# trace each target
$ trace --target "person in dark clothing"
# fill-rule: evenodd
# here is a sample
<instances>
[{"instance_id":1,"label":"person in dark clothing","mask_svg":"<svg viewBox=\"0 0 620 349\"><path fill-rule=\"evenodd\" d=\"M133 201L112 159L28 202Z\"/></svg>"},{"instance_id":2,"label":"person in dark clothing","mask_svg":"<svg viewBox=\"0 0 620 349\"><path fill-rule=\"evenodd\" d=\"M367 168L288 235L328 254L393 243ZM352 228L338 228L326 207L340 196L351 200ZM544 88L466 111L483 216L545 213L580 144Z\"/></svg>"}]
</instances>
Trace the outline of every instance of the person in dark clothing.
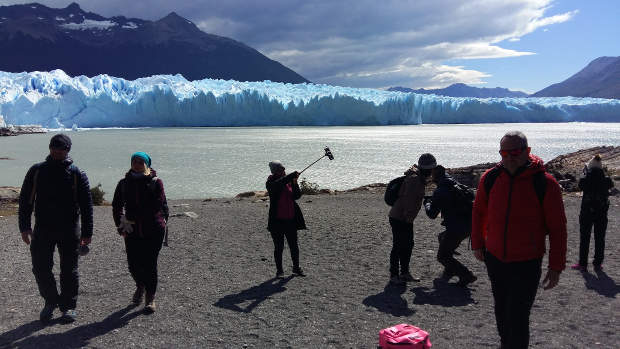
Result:
<instances>
[{"instance_id":1,"label":"person in dark clothing","mask_svg":"<svg viewBox=\"0 0 620 349\"><path fill-rule=\"evenodd\" d=\"M23 241L30 247L34 275L41 295L45 301L45 305L40 314L40 321L50 321L57 306L63 314L61 320L65 322L74 322L77 316L76 307L79 283L78 258L80 246L86 247L91 241L93 230L93 218L92 199L87 175L74 165L68 154L71 148L71 139L62 133L51 137L49 148L50 154L44 162L36 164L30 168L24 179L20 194L19 207L19 227ZM58 246L60 262L60 295L58 291L53 273L53 251ZM31 216L34 208L35 214L35 224L33 231L31 227ZM81 216L81 230L78 220Z\"/></svg>"},{"instance_id":2,"label":"person in dark clothing","mask_svg":"<svg viewBox=\"0 0 620 349\"><path fill-rule=\"evenodd\" d=\"M441 224L445 226L446 230L439 234L439 247L437 255L437 259L444 267L442 278L447 281L453 276L459 276L458 286L465 286L473 282L477 279L464 265L454 258L455 251L459 246L471 233L471 225L472 201L466 202L467 197L462 200L458 197L457 190L460 190L456 186L458 182L446 173L444 167L439 165L432 170L432 180L437 186L433 193L432 198L424 198L424 205L427 216L432 219L436 218L440 212L443 220Z\"/></svg>"},{"instance_id":3,"label":"person in dark clothing","mask_svg":"<svg viewBox=\"0 0 620 349\"><path fill-rule=\"evenodd\" d=\"M306 227L303 215L298 205L295 201L301 197L301 191L297 182L299 175L297 171L291 173L286 175L284 166L278 161L273 161L269 163L269 167L272 174L268 178L266 184L270 200L268 224L267 230L270 231L274 244L274 258L276 265L276 277L280 278L284 276L282 261L282 257L284 246L284 239L286 238L290 251L293 264L293 274L299 276L305 276L299 264L299 256L298 237L297 230L306 229Z\"/></svg>"},{"instance_id":4,"label":"person in dark clothing","mask_svg":"<svg viewBox=\"0 0 620 349\"><path fill-rule=\"evenodd\" d=\"M584 169L585 176L579 180L578 186L583 192L581 207L579 218L580 230L580 239L579 262L570 268L582 271L587 270L588 257L592 227L594 227L595 253L594 255L593 264L595 271L601 271L604 257L605 241L605 237L608 220L609 198L609 191L614 185L612 180L605 173L603 169L600 155L596 155L593 159L590 160Z\"/></svg>"},{"instance_id":5,"label":"person in dark clothing","mask_svg":"<svg viewBox=\"0 0 620 349\"><path fill-rule=\"evenodd\" d=\"M135 152L131 158L131 168L119 182L116 187L112 204L113 208L113 218L119 233L124 239L126 250L129 271L136 284L136 289L132 298L132 304L139 305L144 297L145 303L144 311L152 314L155 310L154 300L158 281L157 268L158 256L161 249L169 216L169 211L162 181L151 167L151 159L149 155L143 152Z\"/></svg>"}]
</instances>

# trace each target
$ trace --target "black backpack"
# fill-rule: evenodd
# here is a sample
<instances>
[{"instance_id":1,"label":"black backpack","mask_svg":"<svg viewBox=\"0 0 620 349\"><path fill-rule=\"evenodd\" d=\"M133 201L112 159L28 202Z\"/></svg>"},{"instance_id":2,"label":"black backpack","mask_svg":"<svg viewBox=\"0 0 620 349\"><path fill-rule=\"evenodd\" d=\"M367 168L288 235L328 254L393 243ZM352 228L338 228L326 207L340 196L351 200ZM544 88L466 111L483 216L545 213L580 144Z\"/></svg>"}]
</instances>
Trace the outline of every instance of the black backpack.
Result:
<instances>
[{"instance_id":1,"label":"black backpack","mask_svg":"<svg viewBox=\"0 0 620 349\"><path fill-rule=\"evenodd\" d=\"M456 207L461 211L470 215L472 211L473 207L473 202L475 198L475 194L473 189L467 186L456 181L454 181L451 189L455 200L453 204Z\"/></svg>"},{"instance_id":2,"label":"black backpack","mask_svg":"<svg viewBox=\"0 0 620 349\"><path fill-rule=\"evenodd\" d=\"M387 205L392 206L393 206L398 198L400 189L405 178L405 176L401 176L394 179L389 182L386 188L385 194L384 195L384 199Z\"/></svg>"}]
</instances>

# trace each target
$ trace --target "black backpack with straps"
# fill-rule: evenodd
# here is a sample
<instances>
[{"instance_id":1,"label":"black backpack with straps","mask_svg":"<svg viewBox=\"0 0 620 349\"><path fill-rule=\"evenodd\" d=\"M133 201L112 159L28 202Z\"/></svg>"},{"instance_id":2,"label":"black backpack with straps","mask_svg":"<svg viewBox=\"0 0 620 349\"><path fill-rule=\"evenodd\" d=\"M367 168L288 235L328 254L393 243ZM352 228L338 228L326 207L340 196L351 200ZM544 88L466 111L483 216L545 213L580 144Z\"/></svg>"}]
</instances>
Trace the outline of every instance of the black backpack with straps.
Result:
<instances>
[{"instance_id":1,"label":"black backpack with straps","mask_svg":"<svg viewBox=\"0 0 620 349\"><path fill-rule=\"evenodd\" d=\"M384 199L387 205L392 206L394 205L398 198L400 189L404 180L406 176L400 176L390 181L387 185L386 190L384 195Z\"/></svg>"}]
</instances>

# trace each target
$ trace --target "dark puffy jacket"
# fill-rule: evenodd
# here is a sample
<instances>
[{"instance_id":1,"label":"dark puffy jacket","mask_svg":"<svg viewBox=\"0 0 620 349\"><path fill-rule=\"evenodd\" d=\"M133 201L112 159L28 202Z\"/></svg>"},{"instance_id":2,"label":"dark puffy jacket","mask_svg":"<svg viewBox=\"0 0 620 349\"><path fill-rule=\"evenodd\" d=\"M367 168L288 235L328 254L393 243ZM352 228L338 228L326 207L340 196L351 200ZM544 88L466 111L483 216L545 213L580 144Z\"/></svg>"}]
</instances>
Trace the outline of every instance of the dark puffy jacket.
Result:
<instances>
[{"instance_id":1,"label":"dark puffy jacket","mask_svg":"<svg viewBox=\"0 0 620 349\"><path fill-rule=\"evenodd\" d=\"M549 234L550 247L549 256L549 268L559 272L565 269L567 242L566 219L560 186L551 175L545 172L546 186L544 199L541 205L534 187L533 174L546 170L540 158L530 155L529 164L519 169L514 176L510 175L500 162L496 167L501 170L489 193L486 192L484 181L490 169L483 175L479 183L474 204L471 238L472 249L486 248L489 253L504 262L523 261L542 258L546 249L546 234Z\"/></svg>"},{"instance_id":2,"label":"dark puffy jacket","mask_svg":"<svg viewBox=\"0 0 620 349\"><path fill-rule=\"evenodd\" d=\"M301 191L298 184L292 183L294 177L294 173L289 174L289 175L281 177L277 177L273 175L269 176L266 185L270 200L268 224L267 228L270 232L274 228L277 214L278 201L286 184L291 183L293 194L293 200L298 200L301 196ZM305 223L304 217L298 204L294 201L294 209L295 213L294 217L296 229L298 230L307 229Z\"/></svg>"},{"instance_id":3,"label":"dark puffy jacket","mask_svg":"<svg viewBox=\"0 0 620 349\"><path fill-rule=\"evenodd\" d=\"M471 230L471 205L466 207L457 200L454 186L457 182L450 176L446 174L439 182L433 194L431 201L425 204L425 210L427 215L433 219L437 217L440 211L443 219L442 225L444 225L448 231L461 232L465 232L469 233Z\"/></svg>"},{"instance_id":4,"label":"dark puffy jacket","mask_svg":"<svg viewBox=\"0 0 620 349\"><path fill-rule=\"evenodd\" d=\"M603 170L598 168L591 168L586 174L586 176L580 179L578 185L583 192L581 207L582 212L586 212L594 214L599 214L606 215L609 207L609 189L613 188L614 185L612 180L606 176Z\"/></svg>"},{"instance_id":5,"label":"dark puffy jacket","mask_svg":"<svg viewBox=\"0 0 620 349\"><path fill-rule=\"evenodd\" d=\"M113 208L113 216L116 226L119 226L121 217L124 214L129 221L135 222L134 227L134 233L143 236L156 232L163 232L166 226L166 222L169 217L169 211L165 194L162 180L158 178L153 179L156 175L156 171L151 169L150 175L146 176L145 175L135 176L130 170L119 182L116 187L112 204Z\"/></svg>"},{"instance_id":6,"label":"dark puffy jacket","mask_svg":"<svg viewBox=\"0 0 620 349\"><path fill-rule=\"evenodd\" d=\"M81 238L88 238L93 236L93 215L92 200L88 178L84 172L80 171L78 167L74 165L72 159L68 158L62 161L57 161L48 156L44 162L33 165L26 174L21 189L19 205L19 228L21 232L31 230L31 215L34 208L35 214L35 229L44 231L67 232L75 233L78 223L78 217L81 216ZM32 193L34 186L35 174L36 173L36 184L34 205L30 203Z\"/></svg>"}]
</instances>

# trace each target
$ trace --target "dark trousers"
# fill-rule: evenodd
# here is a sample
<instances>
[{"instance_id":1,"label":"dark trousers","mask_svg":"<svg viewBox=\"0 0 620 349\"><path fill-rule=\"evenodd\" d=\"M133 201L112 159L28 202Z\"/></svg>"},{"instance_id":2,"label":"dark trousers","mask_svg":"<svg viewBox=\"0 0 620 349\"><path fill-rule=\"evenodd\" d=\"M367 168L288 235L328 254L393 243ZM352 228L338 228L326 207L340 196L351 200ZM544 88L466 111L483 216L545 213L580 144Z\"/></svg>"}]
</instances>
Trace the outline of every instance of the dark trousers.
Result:
<instances>
[{"instance_id":1,"label":"dark trousers","mask_svg":"<svg viewBox=\"0 0 620 349\"><path fill-rule=\"evenodd\" d=\"M283 272L282 259L283 252L284 248L284 239L286 238L290 251L293 267L295 269L299 268L299 252L297 230L293 229L287 229L282 231L271 231L271 236L273 240L274 244L274 258L277 270L277 272Z\"/></svg>"},{"instance_id":2,"label":"dark trousers","mask_svg":"<svg viewBox=\"0 0 620 349\"><path fill-rule=\"evenodd\" d=\"M72 230L61 232L57 232L45 231L35 228L30 246L32 261L32 270L36 280L40 294L44 299L46 304L53 305L58 305L61 311L76 308L79 283L78 264L78 259L79 239L77 230ZM53 254L56 247L58 247L60 266L60 295L58 292L55 278L52 271L53 265Z\"/></svg>"},{"instance_id":3,"label":"dark trousers","mask_svg":"<svg viewBox=\"0 0 620 349\"><path fill-rule=\"evenodd\" d=\"M541 273L542 258L520 262L512 262L504 263L486 251L485 260L494 298L496 322L503 349L527 349L529 344L529 318L531 309L533 305L539 284Z\"/></svg>"},{"instance_id":4,"label":"dark trousers","mask_svg":"<svg viewBox=\"0 0 620 349\"><path fill-rule=\"evenodd\" d=\"M390 256L390 272L391 276L399 275L399 266L401 273L409 273L409 265L414 244L413 235L413 224L390 217L389 220L392 230L393 236L393 244Z\"/></svg>"},{"instance_id":5,"label":"dark trousers","mask_svg":"<svg viewBox=\"0 0 620 349\"><path fill-rule=\"evenodd\" d=\"M161 249L164 235L163 232L153 232L143 237L130 235L125 238L125 244L129 271L137 286L144 286L145 290L147 294L155 294L157 288L158 278L157 266L158 256Z\"/></svg>"},{"instance_id":6,"label":"dark trousers","mask_svg":"<svg viewBox=\"0 0 620 349\"><path fill-rule=\"evenodd\" d=\"M599 266L603 263L604 255L606 230L608 222L607 212L596 214L582 211L579 216L580 230L580 241L579 264L583 266L587 266L592 227L594 227L594 232L595 252L593 261L593 265Z\"/></svg>"},{"instance_id":7,"label":"dark trousers","mask_svg":"<svg viewBox=\"0 0 620 349\"><path fill-rule=\"evenodd\" d=\"M446 230L440 234L439 241L439 247L437 255L437 260L444 266L446 274L459 276L459 278L466 277L473 275L464 265L454 258L454 253L461 243L464 240L469 236L469 232L459 232Z\"/></svg>"}]
</instances>

